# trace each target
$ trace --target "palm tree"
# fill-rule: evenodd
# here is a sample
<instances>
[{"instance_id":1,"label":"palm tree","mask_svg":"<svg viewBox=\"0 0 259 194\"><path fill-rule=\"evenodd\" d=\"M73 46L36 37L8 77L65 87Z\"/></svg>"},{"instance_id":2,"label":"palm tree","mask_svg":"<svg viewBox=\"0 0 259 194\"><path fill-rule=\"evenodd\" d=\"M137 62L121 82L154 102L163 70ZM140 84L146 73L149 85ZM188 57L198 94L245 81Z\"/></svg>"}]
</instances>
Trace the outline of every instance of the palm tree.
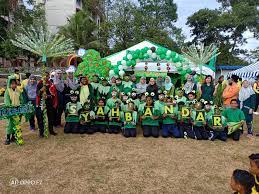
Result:
<instances>
[{"instance_id":1,"label":"palm tree","mask_svg":"<svg viewBox=\"0 0 259 194\"><path fill-rule=\"evenodd\" d=\"M49 58L53 58L58 57L67 56L74 53L74 45L72 40L71 39L67 39L63 36L58 34L53 35L47 28L47 27L42 26L38 28L35 28L32 26L27 29L22 29L22 33L15 34L15 39L11 40L12 44L20 48L31 52L41 57L42 59L43 64L43 68L42 72L45 73L45 65L48 57ZM46 92L42 96L43 108L44 129L44 133L45 137L49 137L48 136L47 113L45 100ZM45 76L43 73L43 86L45 86Z\"/></svg>"}]
</instances>

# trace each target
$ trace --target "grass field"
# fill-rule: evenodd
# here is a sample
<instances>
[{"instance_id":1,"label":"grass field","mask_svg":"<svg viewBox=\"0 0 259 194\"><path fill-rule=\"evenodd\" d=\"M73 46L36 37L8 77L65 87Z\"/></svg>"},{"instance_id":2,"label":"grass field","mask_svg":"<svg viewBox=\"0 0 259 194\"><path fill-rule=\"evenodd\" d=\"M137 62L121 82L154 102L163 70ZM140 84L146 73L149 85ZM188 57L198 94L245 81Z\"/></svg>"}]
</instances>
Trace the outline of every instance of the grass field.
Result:
<instances>
[{"instance_id":1,"label":"grass field","mask_svg":"<svg viewBox=\"0 0 259 194\"><path fill-rule=\"evenodd\" d=\"M193 193L216 194L232 193L229 184L231 175L233 170L237 168L248 169L249 166L248 155L255 152L259 152L259 138L254 137L250 139L243 135L238 143L230 140L226 143L218 141L213 142L207 141L200 141L180 139L144 138L139 134L137 138L130 139L126 139L120 135L98 134L90 135L64 135L62 129L57 129L58 136L47 139L39 139L37 132L29 132L27 123L23 125L25 145L20 147L14 144L8 146L0 145L0 151L1 155L0 162L0 193L119 193ZM40 181L36 183L32 182L23 185L12 184L12 180ZM4 132L5 122L0 120L0 138L4 140ZM256 127L259 127L258 117Z\"/></svg>"}]
</instances>

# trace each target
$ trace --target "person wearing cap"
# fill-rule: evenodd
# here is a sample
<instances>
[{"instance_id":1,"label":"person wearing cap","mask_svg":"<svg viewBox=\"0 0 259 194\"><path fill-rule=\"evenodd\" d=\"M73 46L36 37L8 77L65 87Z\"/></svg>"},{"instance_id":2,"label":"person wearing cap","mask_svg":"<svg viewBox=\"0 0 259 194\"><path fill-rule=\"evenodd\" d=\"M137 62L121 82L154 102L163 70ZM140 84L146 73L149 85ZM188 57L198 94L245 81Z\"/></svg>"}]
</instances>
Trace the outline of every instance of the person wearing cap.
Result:
<instances>
[{"instance_id":1,"label":"person wearing cap","mask_svg":"<svg viewBox=\"0 0 259 194\"><path fill-rule=\"evenodd\" d=\"M99 78L101 79L101 83L98 88L98 98L103 98L107 99L111 97L109 96L111 96L109 92L110 92L111 88L111 87L108 82L108 79L104 77Z\"/></svg>"},{"instance_id":2,"label":"person wearing cap","mask_svg":"<svg viewBox=\"0 0 259 194\"><path fill-rule=\"evenodd\" d=\"M146 77L141 77L140 82L136 84L137 93L140 94L141 94L145 93L147 88Z\"/></svg>"},{"instance_id":3,"label":"person wearing cap","mask_svg":"<svg viewBox=\"0 0 259 194\"><path fill-rule=\"evenodd\" d=\"M124 81L122 82L123 88L123 92L127 94L132 91L133 85L134 84L130 81L130 77L127 75L124 76Z\"/></svg>"},{"instance_id":4,"label":"person wearing cap","mask_svg":"<svg viewBox=\"0 0 259 194\"><path fill-rule=\"evenodd\" d=\"M26 95L27 100L33 104L36 110L36 104L37 88L37 81L35 76L34 75L30 75L28 83L25 87L24 90L24 92ZM35 114L34 114L32 115L31 116L31 117L29 121L30 125L30 130L34 131L35 129Z\"/></svg>"},{"instance_id":5,"label":"person wearing cap","mask_svg":"<svg viewBox=\"0 0 259 194\"><path fill-rule=\"evenodd\" d=\"M224 90L222 95L223 101L224 106L226 107L230 107L230 103L232 99L238 99L239 89L238 85L237 84L238 80L238 76L234 75L232 75L231 78L228 79L228 85Z\"/></svg>"}]
</instances>

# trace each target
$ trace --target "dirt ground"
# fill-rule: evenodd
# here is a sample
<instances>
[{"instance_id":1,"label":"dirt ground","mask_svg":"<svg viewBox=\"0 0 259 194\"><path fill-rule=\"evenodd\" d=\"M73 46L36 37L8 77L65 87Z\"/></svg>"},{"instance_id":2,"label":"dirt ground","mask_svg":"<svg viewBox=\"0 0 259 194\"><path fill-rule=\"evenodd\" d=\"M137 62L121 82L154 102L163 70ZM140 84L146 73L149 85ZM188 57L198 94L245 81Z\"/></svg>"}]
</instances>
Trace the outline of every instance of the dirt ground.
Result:
<instances>
[{"instance_id":1,"label":"dirt ground","mask_svg":"<svg viewBox=\"0 0 259 194\"><path fill-rule=\"evenodd\" d=\"M178 193L193 193L216 194L232 193L229 184L231 175L233 170L237 168L244 169L248 169L249 166L248 155L259 151L259 138L255 137L250 139L243 135L239 142L234 142L230 139L226 143L218 141L213 142L209 141L199 141L188 139L183 139L143 138L140 133L137 138L127 139L120 135L98 134L90 135L64 135L62 129L56 129L58 132L58 136L47 139L38 139L38 133L29 131L27 123L23 125L25 145L19 146L13 144L9 146L0 145L0 193ZM0 120L0 137L4 142L5 126L5 122ZM259 116L256 120L256 128L259 128Z\"/></svg>"}]
</instances>

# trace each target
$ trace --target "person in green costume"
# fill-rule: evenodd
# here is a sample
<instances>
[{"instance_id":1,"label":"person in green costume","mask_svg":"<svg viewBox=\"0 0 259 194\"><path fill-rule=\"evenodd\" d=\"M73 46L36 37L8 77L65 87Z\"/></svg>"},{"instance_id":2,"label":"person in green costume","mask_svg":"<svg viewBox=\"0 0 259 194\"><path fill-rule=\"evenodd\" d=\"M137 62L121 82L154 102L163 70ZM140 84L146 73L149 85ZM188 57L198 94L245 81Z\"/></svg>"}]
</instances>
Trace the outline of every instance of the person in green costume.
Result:
<instances>
[{"instance_id":1,"label":"person in green costume","mask_svg":"<svg viewBox=\"0 0 259 194\"><path fill-rule=\"evenodd\" d=\"M107 99L110 98L111 95L110 94L111 87L108 82L108 79L104 77L101 77L101 83L98 88L98 98L103 98Z\"/></svg>"},{"instance_id":2,"label":"person in green costume","mask_svg":"<svg viewBox=\"0 0 259 194\"><path fill-rule=\"evenodd\" d=\"M218 82L216 86L215 87L214 94L213 92L214 100L214 104L218 106L218 107L222 107L223 105L223 100L222 96L223 92L226 87L226 84L224 82L224 77L223 75L218 78Z\"/></svg>"},{"instance_id":3,"label":"person in green costume","mask_svg":"<svg viewBox=\"0 0 259 194\"><path fill-rule=\"evenodd\" d=\"M226 119L223 115L222 117L222 113L219 107L217 106L215 106L212 112L212 114L208 114L207 113L206 118L208 125L207 124L209 132L210 130L210 135L209 139L212 141L218 139L222 141L226 141L227 139L227 134L225 131L225 127L227 126ZM206 104L205 107L205 112L207 108L206 109Z\"/></svg>"},{"instance_id":4,"label":"person in green costume","mask_svg":"<svg viewBox=\"0 0 259 194\"><path fill-rule=\"evenodd\" d=\"M137 133L136 124L137 126L138 116L137 111L135 111L135 106L134 102L130 99L128 100L127 101L127 105L123 111L122 118L122 122L124 123L123 132L123 136L127 138L130 137L136 137Z\"/></svg>"},{"instance_id":5,"label":"person in green costume","mask_svg":"<svg viewBox=\"0 0 259 194\"><path fill-rule=\"evenodd\" d=\"M118 95L118 91L115 89L113 89L112 93L112 97L107 100L106 107L108 111L109 124L108 133L112 133L117 134L120 132L122 124L121 121L122 107L121 103L122 104L121 100L117 97Z\"/></svg>"},{"instance_id":6,"label":"person in green costume","mask_svg":"<svg viewBox=\"0 0 259 194\"><path fill-rule=\"evenodd\" d=\"M191 115L193 127L193 130L195 134L196 139L199 140L208 140L209 136L207 131L205 127L206 125L206 121L205 112L203 108L202 107L202 102L198 102L195 104L195 108L192 110Z\"/></svg>"},{"instance_id":7,"label":"person in green costume","mask_svg":"<svg viewBox=\"0 0 259 194\"><path fill-rule=\"evenodd\" d=\"M242 127L245 122L245 116L243 112L243 111L238 108L238 103L236 99L232 99L230 102L230 108L226 108L222 113L222 115L226 118L228 129L228 135L232 136L233 140L235 141L239 141Z\"/></svg>"},{"instance_id":8,"label":"person in green costume","mask_svg":"<svg viewBox=\"0 0 259 194\"><path fill-rule=\"evenodd\" d=\"M127 75L124 76L124 81L122 82L123 88L123 92L127 94L132 91L133 85L134 84L130 81L130 77Z\"/></svg>"},{"instance_id":9,"label":"person in green costume","mask_svg":"<svg viewBox=\"0 0 259 194\"><path fill-rule=\"evenodd\" d=\"M80 129L79 122L79 118L80 112L82 108L82 106L80 102L78 101L79 99L79 91L77 90L70 90L70 103L69 101L66 105L65 114L66 118L65 116L66 123L64 129L64 133L77 133Z\"/></svg>"},{"instance_id":10,"label":"person in green costume","mask_svg":"<svg viewBox=\"0 0 259 194\"><path fill-rule=\"evenodd\" d=\"M118 92L124 92L124 87L122 83L122 81L120 77L119 76L116 80L116 85L115 86Z\"/></svg>"},{"instance_id":11,"label":"person in green costume","mask_svg":"<svg viewBox=\"0 0 259 194\"><path fill-rule=\"evenodd\" d=\"M131 92L130 98L133 102L135 107L136 112L139 108L140 102L140 99L138 97L137 91L134 87Z\"/></svg>"},{"instance_id":12,"label":"person in green costume","mask_svg":"<svg viewBox=\"0 0 259 194\"><path fill-rule=\"evenodd\" d=\"M127 105L127 100L128 100L130 95L132 94L129 93L127 94L123 92L120 93L121 107L123 111L126 107Z\"/></svg>"},{"instance_id":13,"label":"person in green costume","mask_svg":"<svg viewBox=\"0 0 259 194\"><path fill-rule=\"evenodd\" d=\"M197 101L196 96L196 92L194 91L192 91L188 93L188 98L186 102L189 106L192 110L193 109L195 104Z\"/></svg>"},{"instance_id":14,"label":"person in green costume","mask_svg":"<svg viewBox=\"0 0 259 194\"><path fill-rule=\"evenodd\" d=\"M106 104L105 98L100 98L99 97L98 102L97 106L94 109L94 121L93 128L95 132L97 132L106 133L108 126L108 120L107 118L108 108L109 107L105 106L105 102Z\"/></svg>"},{"instance_id":15,"label":"person in green costume","mask_svg":"<svg viewBox=\"0 0 259 194\"><path fill-rule=\"evenodd\" d=\"M155 93L151 93L151 94L146 93L147 96L146 101L145 103L141 105L139 109L139 113L141 116L141 122L143 130L143 136L146 137L151 137L151 136L156 138L159 137L159 119L161 115L160 114L160 110L155 108L154 105L153 98L155 95Z\"/></svg>"},{"instance_id":16,"label":"person in green costume","mask_svg":"<svg viewBox=\"0 0 259 194\"><path fill-rule=\"evenodd\" d=\"M161 90L159 90L158 93L158 101L157 99L154 103L154 107L159 110L163 107L164 107L165 103L165 95L166 91L165 93Z\"/></svg>"},{"instance_id":17,"label":"person in green costume","mask_svg":"<svg viewBox=\"0 0 259 194\"><path fill-rule=\"evenodd\" d=\"M21 91L17 88L17 80L15 75L12 75L8 77L7 86L7 88L4 95L4 102L5 106L11 106L16 107L21 105L22 103L23 105L23 99ZM6 131L6 136L5 145L9 145L10 143L15 141L16 139L15 132L16 134L14 122L15 123L20 124L21 122L21 118L18 114L17 116L14 116L8 119Z\"/></svg>"},{"instance_id":18,"label":"person in green costume","mask_svg":"<svg viewBox=\"0 0 259 194\"><path fill-rule=\"evenodd\" d=\"M170 96L166 96L165 101L164 107L163 105L160 110L161 111L162 119L162 135L164 138L171 137L179 138L182 137L182 134L180 130L177 125L178 112L178 108L176 103L174 103L173 98Z\"/></svg>"},{"instance_id":19,"label":"person in green costume","mask_svg":"<svg viewBox=\"0 0 259 194\"><path fill-rule=\"evenodd\" d=\"M176 94L175 98L177 103L182 102L186 103L187 102L187 98L184 96L184 92L181 88L177 88L176 90Z\"/></svg>"}]
</instances>

